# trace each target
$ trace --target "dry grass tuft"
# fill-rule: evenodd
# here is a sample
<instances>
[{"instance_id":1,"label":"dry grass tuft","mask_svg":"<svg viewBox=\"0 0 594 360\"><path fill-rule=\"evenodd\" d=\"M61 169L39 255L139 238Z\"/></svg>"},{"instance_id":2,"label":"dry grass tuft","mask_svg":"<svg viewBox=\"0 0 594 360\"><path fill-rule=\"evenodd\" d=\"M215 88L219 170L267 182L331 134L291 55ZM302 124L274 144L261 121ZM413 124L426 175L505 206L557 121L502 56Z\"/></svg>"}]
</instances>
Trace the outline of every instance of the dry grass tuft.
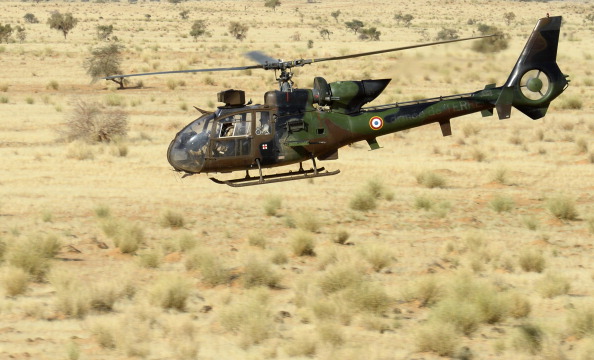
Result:
<instances>
[{"instance_id":1,"label":"dry grass tuft","mask_svg":"<svg viewBox=\"0 0 594 360\"><path fill-rule=\"evenodd\" d=\"M248 293L244 298L238 300L238 301L223 308L220 313L220 322L224 329L236 333L240 335L240 345L243 347L248 347L252 345L258 344L271 337L275 328L273 317L269 308L267 297L260 292Z\"/></svg>"},{"instance_id":2,"label":"dry grass tuft","mask_svg":"<svg viewBox=\"0 0 594 360\"><path fill-rule=\"evenodd\" d=\"M446 181L444 177L432 171L425 171L417 174L416 179L419 184L424 186L428 188L442 188L446 186Z\"/></svg>"},{"instance_id":3,"label":"dry grass tuft","mask_svg":"<svg viewBox=\"0 0 594 360\"><path fill-rule=\"evenodd\" d=\"M594 335L594 306L588 303L588 305L576 307L570 314L568 318L568 329L569 333L579 339L580 339Z\"/></svg>"},{"instance_id":4,"label":"dry grass tuft","mask_svg":"<svg viewBox=\"0 0 594 360\"><path fill-rule=\"evenodd\" d=\"M540 353L543 347L544 339L544 331L538 325L530 324L523 324L518 327L516 332L512 340L513 347L517 350L529 353L533 355Z\"/></svg>"},{"instance_id":5,"label":"dry grass tuft","mask_svg":"<svg viewBox=\"0 0 594 360\"><path fill-rule=\"evenodd\" d=\"M498 213L504 212L508 212L512 210L515 204L513 200L511 198L499 195L496 195L490 202L489 204L492 209Z\"/></svg>"},{"instance_id":6,"label":"dry grass tuft","mask_svg":"<svg viewBox=\"0 0 594 360\"><path fill-rule=\"evenodd\" d=\"M348 263L339 263L328 267L318 280L318 284L323 293L330 294L351 287L358 286L363 282L364 278L360 270L352 264Z\"/></svg>"},{"instance_id":7,"label":"dry grass tuft","mask_svg":"<svg viewBox=\"0 0 594 360\"><path fill-rule=\"evenodd\" d=\"M280 277L269 264L261 260L251 257L244 266L244 271L242 277L242 281L245 288L249 288L261 286L264 286L272 288L279 288Z\"/></svg>"},{"instance_id":8,"label":"dry grass tuft","mask_svg":"<svg viewBox=\"0 0 594 360\"><path fill-rule=\"evenodd\" d=\"M75 140L80 140L96 142L109 142L117 138L121 138L126 137L128 129L128 114L120 110L106 110L100 103L88 102L78 99L73 105L73 109L66 121L65 128L62 132L65 137L70 141Z\"/></svg>"},{"instance_id":9,"label":"dry grass tuft","mask_svg":"<svg viewBox=\"0 0 594 360\"><path fill-rule=\"evenodd\" d=\"M548 210L557 218L563 220L576 220L579 215L575 207L575 201L567 196L558 196L547 200L547 206Z\"/></svg>"},{"instance_id":10,"label":"dry grass tuft","mask_svg":"<svg viewBox=\"0 0 594 360\"><path fill-rule=\"evenodd\" d=\"M21 268L9 266L4 269L1 275L0 279L6 295L12 297L23 294L27 291L28 288L29 274L22 269Z\"/></svg>"},{"instance_id":11,"label":"dry grass tuft","mask_svg":"<svg viewBox=\"0 0 594 360\"><path fill-rule=\"evenodd\" d=\"M539 273L543 271L546 265L546 261L542 253L534 250L526 250L521 252L518 259L520 267L527 272L537 272Z\"/></svg>"},{"instance_id":12,"label":"dry grass tuft","mask_svg":"<svg viewBox=\"0 0 594 360\"><path fill-rule=\"evenodd\" d=\"M279 212L279 211L282 207L282 198L276 195L266 196L263 206L264 212L267 216L278 216Z\"/></svg>"},{"instance_id":13,"label":"dry grass tuft","mask_svg":"<svg viewBox=\"0 0 594 360\"><path fill-rule=\"evenodd\" d=\"M180 311L185 311L186 307L186 303L191 293L193 286L190 280L179 275L171 275L169 276L163 277L154 285L150 291L150 299L152 304L162 307L164 309L174 309Z\"/></svg>"},{"instance_id":14,"label":"dry grass tuft","mask_svg":"<svg viewBox=\"0 0 594 360\"><path fill-rule=\"evenodd\" d=\"M183 228L185 225L185 220L183 215L178 212L169 209L169 210L165 211L161 217L160 224L164 227L175 229Z\"/></svg>"},{"instance_id":15,"label":"dry grass tuft","mask_svg":"<svg viewBox=\"0 0 594 360\"><path fill-rule=\"evenodd\" d=\"M55 236L34 236L24 240L19 240L11 244L5 257L9 264L13 266L21 269L27 273L36 281L43 281L50 268L50 261L58 252L61 246L59 239Z\"/></svg>"},{"instance_id":16,"label":"dry grass tuft","mask_svg":"<svg viewBox=\"0 0 594 360\"><path fill-rule=\"evenodd\" d=\"M200 248L196 248L190 253L188 255L185 262L185 266L187 270L191 270L198 269L200 272L202 281L210 286L214 286L228 284L231 280L231 272L224 265L219 257L207 250Z\"/></svg>"},{"instance_id":17,"label":"dry grass tuft","mask_svg":"<svg viewBox=\"0 0 594 360\"><path fill-rule=\"evenodd\" d=\"M417 331L415 338L416 340L417 350L421 352L433 352L440 356L453 356L460 342L460 337L457 333L453 324L445 323L437 321L431 321L421 326Z\"/></svg>"},{"instance_id":18,"label":"dry grass tuft","mask_svg":"<svg viewBox=\"0 0 594 360\"><path fill-rule=\"evenodd\" d=\"M536 286L539 292L543 297L547 298L551 298L562 295L566 295L570 291L571 287L571 283L569 279L563 275L552 273L547 273L542 279L537 282Z\"/></svg>"},{"instance_id":19,"label":"dry grass tuft","mask_svg":"<svg viewBox=\"0 0 594 360\"><path fill-rule=\"evenodd\" d=\"M304 231L297 231L292 235L290 244L292 251L295 256L315 256L315 244L313 236L311 234Z\"/></svg>"}]
</instances>

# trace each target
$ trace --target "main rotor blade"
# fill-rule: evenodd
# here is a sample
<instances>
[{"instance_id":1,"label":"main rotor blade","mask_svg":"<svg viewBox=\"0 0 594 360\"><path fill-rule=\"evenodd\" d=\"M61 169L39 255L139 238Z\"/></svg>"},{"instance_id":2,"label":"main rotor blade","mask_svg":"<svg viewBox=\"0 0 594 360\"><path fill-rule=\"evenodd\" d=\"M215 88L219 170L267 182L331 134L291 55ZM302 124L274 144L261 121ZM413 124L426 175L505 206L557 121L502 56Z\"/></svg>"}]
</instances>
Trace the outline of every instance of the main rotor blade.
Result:
<instances>
[{"instance_id":1,"label":"main rotor blade","mask_svg":"<svg viewBox=\"0 0 594 360\"><path fill-rule=\"evenodd\" d=\"M430 46L449 43L478 39L496 36L499 35L486 35L482 36L466 38L450 40L428 43L407 46L394 48L375 51L347 55L307 60L302 60L306 63L311 63L327 61L340 60L366 56L379 54L398 51Z\"/></svg>"},{"instance_id":2,"label":"main rotor blade","mask_svg":"<svg viewBox=\"0 0 594 360\"><path fill-rule=\"evenodd\" d=\"M253 51L246 53L245 56L258 63L262 65L266 64L267 63L271 64L272 63L277 63L280 61L277 59L275 59L259 51Z\"/></svg>"},{"instance_id":3,"label":"main rotor blade","mask_svg":"<svg viewBox=\"0 0 594 360\"><path fill-rule=\"evenodd\" d=\"M187 70L168 71L160 72L142 73L136 74L114 75L102 78L103 79L110 80L138 76L159 75L163 74L186 73L208 72L225 71L232 71L262 68L262 65L251 65L251 66L220 68L201 69Z\"/></svg>"}]
</instances>

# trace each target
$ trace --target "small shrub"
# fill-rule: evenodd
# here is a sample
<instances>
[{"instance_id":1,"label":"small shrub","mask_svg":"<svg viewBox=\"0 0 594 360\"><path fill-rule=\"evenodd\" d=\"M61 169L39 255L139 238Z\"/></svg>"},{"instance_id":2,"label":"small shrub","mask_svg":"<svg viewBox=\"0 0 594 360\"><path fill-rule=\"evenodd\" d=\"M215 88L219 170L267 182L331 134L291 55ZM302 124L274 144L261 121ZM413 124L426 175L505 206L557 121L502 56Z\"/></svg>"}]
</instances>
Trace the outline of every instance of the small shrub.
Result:
<instances>
[{"instance_id":1,"label":"small shrub","mask_svg":"<svg viewBox=\"0 0 594 360\"><path fill-rule=\"evenodd\" d=\"M74 141L68 145L66 152L66 157L70 159L81 160L81 161L86 160L93 160L95 155L92 147L84 142L80 141Z\"/></svg>"},{"instance_id":2,"label":"small shrub","mask_svg":"<svg viewBox=\"0 0 594 360\"><path fill-rule=\"evenodd\" d=\"M381 314L385 312L392 303L392 300L381 286L375 283L362 282L357 286L350 287L346 292L346 298L353 308L365 312L377 314Z\"/></svg>"},{"instance_id":3,"label":"small shrub","mask_svg":"<svg viewBox=\"0 0 594 360\"><path fill-rule=\"evenodd\" d=\"M49 277L50 282L56 290L56 308L62 313L67 316L75 318L84 318L90 310L90 296L88 289L84 288L81 282L72 274L65 271L53 271Z\"/></svg>"},{"instance_id":4,"label":"small shrub","mask_svg":"<svg viewBox=\"0 0 594 360\"><path fill-rule=\"evenodd\" d=\"M377 206L377 199L364 190L360 192L356 193L349 203L349 207L354 210L361 211L367 211L374 210Z\"/></svg>"},{"instance_id":5,"label":"small shrub","mask_svg":"<svg viewBox=\"0 0 594 360\"><path fill-rule=\"evenodd\" d=\"M478 328L481 322L481 314L478 306L474 303L463 301L461 302L456 299L448 299L442 301L432 310L431 315L440 322L445 323L452 324L456 330L468 336L475 332Z\"/></svg>"},{"instance_id":6,"label":"small shrub","mask_svg":"<svg viewBox=\"0 0 594 360\"><path fill-rule=\"evenodd\" d=\"M444 178L440 175L434 172L430 171L425 171L416 175L416 179L419 184L424 186L428 188L442 188L446 186L446 182Z\"/></svg>"},{"instance_id":7,"label":"small shrub","mask_svg":"<svg viewBox=\"0 0 594 360\"><path fill-rule=\"evenodd\" d=\"M539 326L531 324L523 324L518 327L515 335L512 342L515 349L522 351L527 352L533 355L540 353L542 349L544 340L544 332Z\"/></svg>"},{"instance_id":8,"label":"small shrub","mask_svg":"<svg viewBox=\"0 0 594 360\"><path fill-rule=\"evenodd\" d=\"M588 306L584 306L578 307L571 312L568 318L568 326L570 334L571 334L577 338L580 339L594 335L594 307L590 305Z\"/></svg>"},{"instance_id":9,"label":"small shrub","mask_svg":"<svg viewBox=\"0 0 594 360\"><path fill-rule=\"evenodd\" d=\"M107 349L116 349L116 340L121 336L120 331L120 325L112 320L114 319L109 319L97 318L91 326L91 332L94 336L100 347Z\"/></svg>"},{"instance_id":10,"label":"small shrub","mask_svg":"<svg viewBox=\"0 0 594 360\"><path fill-rule=\"evenodd\" d=\"M445 323L437 321L431 321L421 326L417 331L415 338L418 351L423 352L432 352L437 354L440 356L452 356L458 346L460 339L453 324Z\"/></svg>"},{"instance_id":11,"label":"small shrub","mask_svg":"<svg viewBox=\"0 0 594 360\"><path fill-rule=\"evenodd\" d=\"M386 246L374 245L366 246L362 251L363 258L371 265L374 271L378 272L387 267L392 263L393 259L392 253L390 249Z\"/></svg>"},{"instance_id":12,"label":"small shrub","mask_svg":"<svg viewBox=\"0 0 594 360\"><path fill-rule=\"evenodd\" d=\"M513 199L499 195L496 195L490 202L489 204L492 209L498 213L504 212L508 212L512 210L515 204L513 200Z\"/></svg>"},{"instance_id":13,"label":"small shrub","mask_svg":"<svg viewBox=\"0 0 594 360\"><path fill-rule=\"evenodd\" d=\"M266 248L266 238L261 234L250 234L248 237L248 244L264 249Z\"/></svg>"},{"instance_id":14,"label":"small shrub","mask_svg":"<svg viewBox=\"0 0 594 360\"><path fill-rule=\"evenodd\" d=\"M530 302L527 298L516 293L513 293L509 298L509 315L514 318L518 319L527 317L530 313L532 307Z\"/></svg>"},{"instance_id":15,"label":"small shrub","mask_svg":"<svg viewBox=\"0 0 594 360\"><path fill-rule=\"evenodd\" d=\"M568 278L564 277L564 276L552 273L547 273L536 285L538 290L541 295L546 298L554 298L554 297L567 294L571 288L571 284Z\"/></svg>"},{"instance_id":16,"label":"small shrub","mask_svg":"<svg viewBox=\"0 0 594 360\"><path fill-rule=\"evenodd\" d=\"M414 207L417 209L422 209L428 211L432 209L434 205L434 200L426 196L419 196L415 198L415 202Z\"/></svg>"},{"instance_id":17,"label":"small shrub","mask_svg":"<svg viewBox=\"0 0 594 360\"><path fill-rule=\"evenodd\" d=\"M27 97L25 100L27 104L31 105L35 103L35 102L34 98L30 97Z\"/></svg>"},{"instance_id":18,"label":"small shrub","mask_svg":"<svg viewBox=\"0 0 594 360\"><path fill-rule=\"evenodd\" d=\"M4 289L6 295L11 297L23 294L25 293L28 287L28 282L29 276L27 272L21 268L9 266L10 267L5 268L3 273L1 276L2 285Z\"/></svg>"},{"instance_id":19,"label":"small shrub","mask_svg":"<svg viewBox=\"0 0 594 360\"><path fill-rule=\"evenodd\" d=\"M280 265L286 264L289 260L285 252L279 249L277 249L272 255L270 259L273 264Z\"/></svg>"},{"instance_id":20,"label":"small shrub","mask_svg":"<svg viewBox=\"0 0 594 360\"><path fill-rule=\"evenodd\" d=\"M421 306L430 306L435 304L443 297L444 293L444 289L434 276L428 276L421 279L417 283L415 288L412 292L412 297L420 301Z\"/></svg>"},{"instance_id":21,"label":"small shrub","mask_svg":"<svg viewBox=\"0 0 594 360\"><path fill-rule=\"evenodd\" d=\"M520 253L519 258L519 264L522 269L527 272L536 272L540 273L545 269L546 261L542 253L532 250L527 250Z\"/></svg>"},{"instance_id":22,"label":"small shrub","mask_svg":"<svg viewBox=\"0 0 594 360\"><path fill-rule=\"evenodd\" d=\"M376 179L371 179L373 180L368 181L366 185L366 190L370 195L379 200L381 199L392 200L394 195L393 192L386 188L386 187L381 181Z\"/></svg>"},{"instance_id":23,"label":"small shrub","mask_svg":"<svg viewBox=\"0 0 594 360\"><path fill-rule=\"evenodd\" d=\"M202 276L201 280L211 286L215 286L229 283L231 280L231 273L224 265L219 257L207 251L198 248L188 255L185 264L186 269L189 270L198 269Z\"/></svg>"},{"instance_id":24,"label":"small shrub","mask_svg":"<svg viewBox=\"0 0 594 360\"><path fill-rule=\"evenodd\" d=\"M275 288L279 286L280 276L274 271L270 265L265 262L252 258L250 258L244 266L244 272L242 276L242 281L245 288L248 288L260 286L265 286Z\"/></svg>"},{"instance_id":25,"label":"small shrub","mask_svg":"<svg viewBox=\"0 0 594 360\"><path fill-rule=\"evenodd\" d=\"M278 213L282 206L282 198L279 196L267 196L264 201L263 207L264 209L264 213L268 216L278 216Z\"/></svg>"},{"instance_id":26,"label":"small shrub","mask_svg":"<svg viewBox=\"0 0 594 360\"><path fill-rule=\"evenodd\" d=\"M128 114L120 110L107 110L101 105L97 103L89 103L81 100L74 103L74 107L67 120L63 133L69 141L77 139L95 142L109 142L117 138L124 138L127 134L127 122Z\"/></svg>"},{"instance_id":27,"label":"small shrub","mask_svg":"<svg viewBox=\"0 0 594 360\"><path fill-rule=\"evenodd\" d=\"M47 84L46 89L58 90L59 88L59 84L56 80L52 80Z\"/></svg>"},{"instance_id":28,"label":"small shrub","mask_svg":"<svg viewBox=\"0 0 594 360\"><path fill-rule=\"evenodd\" d=\"M332 234L332 241L335 243L343 245L347 242L350 236L349 232L343 229L341 229Z\"/></svg>"},{"instance_id":29,"label":"small shrub","mask_svg":"<svg viewBox=\"0 0 594 360\"><path fill-rule=\"evenodd\" d=\"M152 288L150 294L150 299L153 304L161 307L164 309L173 309L181 311L185 311L187 301L190 295L192 285L190 280L178 275L161 278Z\"/></svg>"},{"instance_id":30,"label":"small shrub","mask_svg":"<svg viewBox=\"0 0 594 360\"><path fill-rule=\"evenodd\" d=\"M561 102L559 106L561 109L566 110L577 110L582 109L583 105L582 101L579 97L575 96L570 96L572 97L565 97Z\"/></svg>"},{"instance_id":31,"label":"small shrub","mask_svg":"<svg viewBox=\"0 0 594 360\"><path fill-rule=\"evenodd\" d=\"M266 300L259 297L257 293L247 298L241 299L237 302L222 309L220 313L220 322L223 328L234 333L239 333L241 345L245 347L260 343L267 339L272 335L274 327L274 321Z\"/></svg>"},{"instance_id":32,"label":"small shrub","mask_svg":"<svg viewBox=\"0 0 594 360\"><path fill-rule=\"evenodd\" d=\"M102 229L105 234L113 240L115 246L119 248L122 253L135 253L143 242L144 244L144 231L139 225L131 224L111 218L106 218L102 224Z\"/></svg>"},{"instance_id":33,"label":"small shrub","mask_svg":"<svg viewBox=\"0 0 594 360\"><path fill-rule=\"evenodd\" d=\"M579 215L575 207L575 201L569 197L563 196L558 196L547 201L547 207L551 214L557 218L563 220L576 220Z\"/></svg>"},{"instance_id":34,"label":"small shrub","mask_svg":"<svg viewBox=\"0 0 594 360\"><path fill-rule=\"evenodd\" d=\"M534 231L538 229L539 225L539 220L534 216L524 216L522 219L525 226L530 230Z\"/></svg>"},{"instance_id":35,"label":"small shrub","mask_svg":"<svg viewBox=\"0 0 594 360\"><path fill-rule=\"evenodd\" d=\"M96 206L94 210L95 214L98 218L105 219L110 217L111 216L111 212L110 208L107 205L101 204L97 206Z\"/></svg>"},{"instance_id":36,"label":"small shrub","mask_svg":"<svg viewBox=\"0 0 594 360\"><path fill-rule=\"evenodd\" d=\"M296 222L296 226L300 229L314 233L319 232L322 224L318 218L318 215L311 211L306 211L300 213L297 217Z\"/></svg>"},{"instance_id":37,"label":"small shrub","mask_svg":"<svg viewBox=\"0 0 594 360\"><path fill-rule=\"evenodd\" d=\"M160 251L152 249L142 251L138 253L138 262L141 267L148 268L157 268L161 265L163 255Z\"/></svg>"},{"instance_id":38,"label":"small shrub","mask_svg":"<svg viewBox=\"0 0 594 360\"><path fill-rule=\"evenodd\" d=\"M42 237L38 236L13 243L9 249L5 257L9 264L13 266L21 269L27 273L36 281L40 281L44 280L46 275L50 269L50 261L57 253L61 246L60 242L57 237L53 236Z\"/></svg>"},{"instance_id":39,"label":"small shrub","mask_svg":"<svg viewBox=\"0 0 594 360\"><path fill-rule=\"evenodd\" d=\"M196 248L198 244L198 239L190 234L183 234L179 239L179 249L183 252L187 252Z\"/></svg>"},{"instance_id":40,"label":"small shrub","mask_svg":"<svg viewBox=\"0 0 594 360\"><path fill-rule=\"evenodd\" d=\"M316 255L314 250L315 246L314 240L311 234L303 231L295 232L291 238L291 247L294 255L299 256L314 256Z\"/></svg>"},{"instance_id":41,"label":"small shrub","mask_svg":"<svg viewBox=\"0 0 594 360\"><path fill-rule=\"evenodd\" d=\"M324 322L319 324L316 329L319 337L322 342L329 344L333 346L338 346L342 345L345 341L345 336L341 328L337 324L330 322Z\"/></svg>"},{"instance_id":42,"label":"small shrub","mask_svg":"<svg viewBox=\"0 0 594 360\"><path fill-rule=\"evenodd\" d=\"M0 102L1 104L5 104L9 102L9 98L6 96L0 96Z\"/></svg>"},{"instance_id":43,"label":"small shrub","mask_svg":"<svg viewBox=\"0 0 594 360\"><path fill-rule=\"evenodd\" d=\"M351 264L337 264L328 268L321 276L318 280L318 285L324 294L331 294L347 288L357 286L364 281L363 274L355 267Z\"/></svg>"},{"instance_id":44,"label":"small shrub","mask_svg":"<svg viewBox=\"0 0 594 360\"><path fill-rule=\"evenodd\" d=\"M125 157L127 156L129 151L126 143L122 141L114 141L109 147L111 155L115 156L116 157Z\"/></svg>"},{"instance_id":45,"label":"small shrub","mask_svg":"<svg viewBox=\"0 0 594 360\"><path fill-rule=\"evenodd\" d=\"M305 357L314 358L316 354L317 350L317 343L315 339L309 333L298 336L291 340L285 345L284 350L288 356L293 357Z\"/></svg>"},{"instance_id":46,"label":"small shrub","mask_svg":"<svg viewBox=\"0 0 594 360\"><path fill-rule=\"evenodd\" d=\"M170 228L175 229L183 228L185 224L185 221L183 215L179 213L172 210L168 210L162 215L160 223L164 227L166 227Z\"/></svg>"}]
</instances>

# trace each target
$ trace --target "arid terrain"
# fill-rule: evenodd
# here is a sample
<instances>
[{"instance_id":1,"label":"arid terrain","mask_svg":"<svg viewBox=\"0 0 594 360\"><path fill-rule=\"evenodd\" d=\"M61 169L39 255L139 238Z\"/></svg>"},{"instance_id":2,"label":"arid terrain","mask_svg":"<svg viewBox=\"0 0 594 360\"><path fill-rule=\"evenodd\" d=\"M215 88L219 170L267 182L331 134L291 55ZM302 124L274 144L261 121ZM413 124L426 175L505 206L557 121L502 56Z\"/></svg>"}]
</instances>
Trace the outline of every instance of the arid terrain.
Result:
<instances>
[{"instance_id":1,"label":"arid terrain","mask_svg":"<svg viewBox=\"0 0 594 360\"><path fill-rule=\"evenodd\" d=\"M0 25L24 26L27 36L0 45L0 359L437 359L594 359L594 27L594 4L584 1L529 2L473 0L285 1L273 11L261 0L209 1L179 3L0 2ZM113 34L125 48L121 68L126 73L251 65L243 54L254 49L285 60L335 56L433 41L442 29L455 29L461 37L478 35L477 24L494 25L508 35L509 48L493 54L474 52L470 41L296 68L296 86L310 88L316 75L330 81L392 78L392 82L372 105L469 92L505 82L537 20L547 14L564 16L557 60L562 71L570 76L570 86L550 107L545 118L533 121L514 108L509 120L475 114L452 120L453 136L443 138L437 124L378 138L380 149L371 152L364 142L340 150L340 159L321 163L329 169L341 169L338 176L236 189L211 182L206 174L182 178L167 163L166 150L175 133L200 114L192 106L214 110L217 91L242 88L255 103L262 103L264 91L277 87L273 72L246 71L142 77L142 87L124 90L105 80L93 82L83 66L92 49L109 43L97 38L97 25L114 25ZM128 136L106 144L65 140L63 135L77 101L98 102L108 109L128 113ZM80 21L66 37L46 23L52 12L70 13ZM382 32L378 41L360 40L344 23L356 19ZM232 37L227 26L236 20L250 27L243 42ZM194 39L189 33L194 20L205 20L208 34ZM409 25L397 20L396 14L413 16ZM24 22L30 12L40 23ZM504 14L512 12L516 17L507 24ZM330 31L329 39L321 38L322 29ZM188 9L188 20L179 14Z\"/></svg>"}]
</instances>

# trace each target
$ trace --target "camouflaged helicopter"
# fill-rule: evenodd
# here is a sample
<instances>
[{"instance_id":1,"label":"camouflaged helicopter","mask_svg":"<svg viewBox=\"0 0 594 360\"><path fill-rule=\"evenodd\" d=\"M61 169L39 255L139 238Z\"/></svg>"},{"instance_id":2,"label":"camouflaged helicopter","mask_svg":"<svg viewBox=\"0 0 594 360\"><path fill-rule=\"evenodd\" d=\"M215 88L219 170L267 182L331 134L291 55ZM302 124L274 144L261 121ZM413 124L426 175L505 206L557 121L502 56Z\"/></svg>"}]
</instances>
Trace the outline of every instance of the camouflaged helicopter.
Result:
<instances>
[{"instance_id":1,"label":"camouflaged helicopter","mask_svg":"<svg viewBox=\"0 0 594 360\"><path fill-rule=\"evenodd\" d=\"M380 147L376 139L380 136L433 123L439 123L443 136L451 135L450 119L479 111L484 116L492 116L495 108L500 119L509 119L512 106L534 120L545 116L549 104L567 88L569 82L556 63L557 50L562 16L546 17L538 21L504 86L487 85L484 89L469 93L368 107L362 106L375 99L386 87L391 79L327 82L323 77L315 77L313 89L297 89L293 85L291 68L325 61L340 60L445 43L476 39L481 37L453 40L335 57L287 61L277 60L259 52L251 52L246 55L260 64L251 66L175 71L111 76L106 79L122 83L126 77L174 73L223 71L259 69L281 71L278 79L280 90L265 92L263 104L256 105L246 104L244 90L228 90L218 93L218 100L226 104L211 112L195 108L203 114L178 132L170 144L167 153L168 161L176 171L189 175L204 173L223 173L244 170L245 177L224 181L210 177L213 182L236 187L337 175L341 170L330 171L317 167L316 160L334 160L338 158L338 149L346 145L365 140L373 151ZM295 171L264 175L262 169L298 163L300 168ZM313 168L304 170L303 161L313 161ZM249 170L258 170L258 176L250 176Z\"/></svg>"}]
</instances>

